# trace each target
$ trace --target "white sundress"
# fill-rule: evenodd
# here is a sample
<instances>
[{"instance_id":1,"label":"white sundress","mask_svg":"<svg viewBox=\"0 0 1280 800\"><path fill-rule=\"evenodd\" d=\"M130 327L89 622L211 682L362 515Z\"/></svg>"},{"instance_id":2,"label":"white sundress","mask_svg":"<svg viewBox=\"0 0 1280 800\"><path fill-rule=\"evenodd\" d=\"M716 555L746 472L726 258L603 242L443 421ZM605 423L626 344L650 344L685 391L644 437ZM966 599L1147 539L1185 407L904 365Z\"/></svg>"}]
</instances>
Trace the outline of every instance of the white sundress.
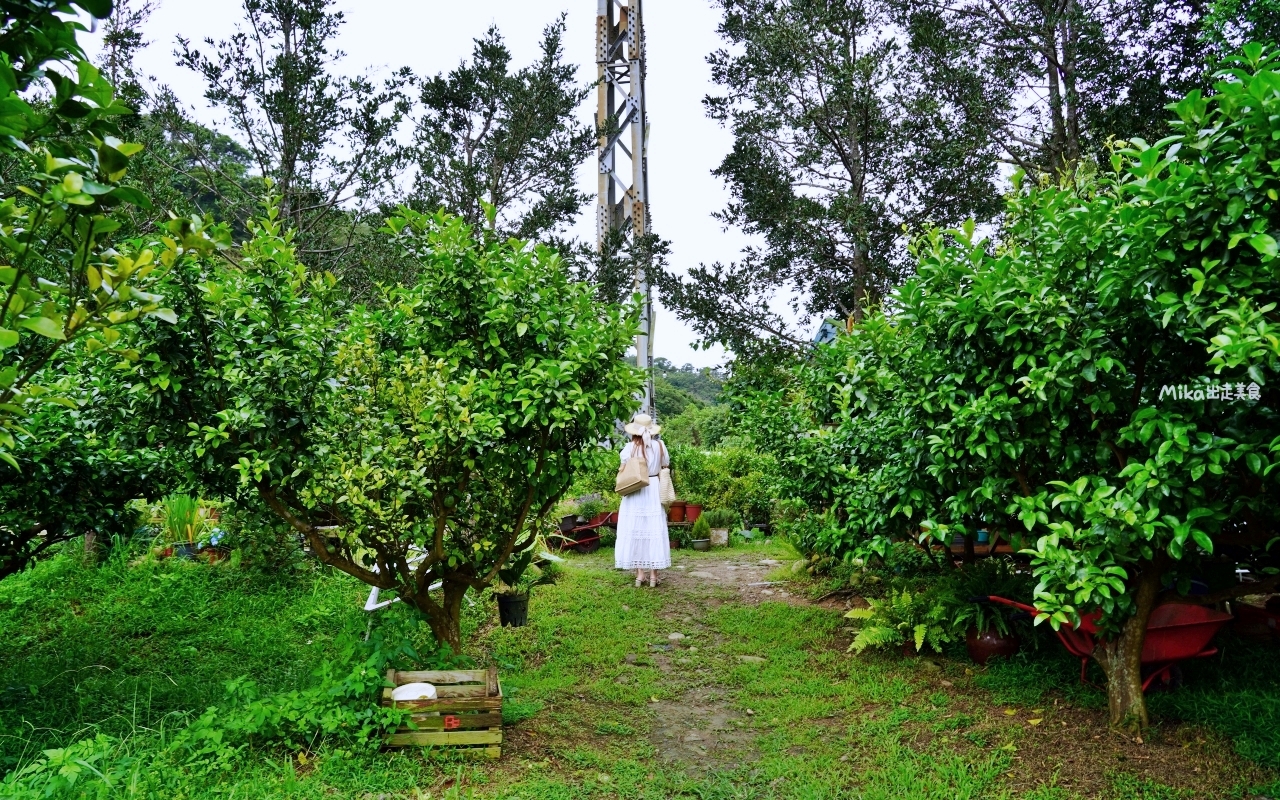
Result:
<instances>
[{"instance_id":1,"label":"white sundress","mask_svg":"<svg viewBox=\"0 0 1280 800\"><path fill-rule=\"evenodd\" d=\"M615 551L615 567L622 570L641 569L665 569L670 567L671 561L666 513L661 504L659 470L669 464L669 457L663 445L652 441L645 453L651 475L649 485L637 492L621 497ZM621 453L621 463L625 464L637 447L629 442Z\"/></svg>"}]
</instances>

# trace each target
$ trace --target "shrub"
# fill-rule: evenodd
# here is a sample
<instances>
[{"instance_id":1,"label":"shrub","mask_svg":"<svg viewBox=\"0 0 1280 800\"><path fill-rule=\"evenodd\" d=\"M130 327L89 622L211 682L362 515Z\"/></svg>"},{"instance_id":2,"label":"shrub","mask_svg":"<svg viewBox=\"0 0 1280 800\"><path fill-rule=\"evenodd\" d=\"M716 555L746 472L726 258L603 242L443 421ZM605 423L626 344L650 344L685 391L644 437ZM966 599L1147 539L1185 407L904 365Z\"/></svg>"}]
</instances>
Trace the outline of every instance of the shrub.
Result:
<instances>
[{"instance_id":1,"label":"shrub","mask_svg":"<svg viewBox=\"0 0 1280 800\"><path fill-rule=\"evenodd\" d=\"M707 521L705 515L701 515L690 527L689 536L691 540L702 540L710 538L711 528Z\"/></svg>"},{"instance_id":2,"label":"shrub","mask_svg":"<svg viewBox=\"0 0 1280 800\"><path fill-rule=\"evenodd\" d=\"M813 508L834 510L836 523L818 531L817 546L835 555L883 551L886 540L925 537L946 544L981 527L1027 531L1037 584L1033 603L1056 629L1097 611L1103 635L1092 656L1107 676L1111 724L1132 734L1149 724L1138 665L1149 615L1158 602L1180 595L1165 579L1199 570L1229 545L1263 577L1258 586L1233 585L1198 599L1207 603L1280 586L1273 536L1280 518L1280 422L1274 392L1261 389L1280 372L1280 340L1274 335L1276 268L1280 261L1280 140L1273 135L1280 104L1280 56L1251 44L1218 73L1211 97L1194 91L1174 106L1171 136L1153 145L1138 140L1118 143L1105 167L1033 181L1016 174L999 243L982 240L972 222L955 231L932 231L912 244L919 268L889 302L893 315L876 314L822 348L780 388L743 400L746 431L783 460L788 482L802 476L810 485L800 496Z\"/></svg>"},{"instance_id":3,"label":"shrub","mask_svg":"<svg viewBox=\"0 0 1280 800\"><path fill-rule=\"evenodd\" d=\"M701 449L716 449L728 434L731 420L731 409L724 405L710 405L703 407L690 407L678 415L666 417L662 422L664 440L671 446L691 447Z\"/></svg>"},{"instance_id":4,"label":"shrub","mask_svg":"<svg viewBox=\"0 0 1280 800\"><path fill-rule=\"evenodd\" d=\"M670 445L672 473L678 496L689 501L707 506L727 509L746 522L767 521L776 497L777 463L773 457L740 447L714 451L685 446Z\"/></svg>"},{"instance_id":5,"label":"shrub","mask_svg":"<svg viewBox=\"0 0 1280 800\"><path fill-rule=\"evenodd\" d=\"M729 529L736 525L741 518L731 510L726 508L715 508L704 512L700 517L706 520L710 529Z\"/></svg>"}]
</instances>

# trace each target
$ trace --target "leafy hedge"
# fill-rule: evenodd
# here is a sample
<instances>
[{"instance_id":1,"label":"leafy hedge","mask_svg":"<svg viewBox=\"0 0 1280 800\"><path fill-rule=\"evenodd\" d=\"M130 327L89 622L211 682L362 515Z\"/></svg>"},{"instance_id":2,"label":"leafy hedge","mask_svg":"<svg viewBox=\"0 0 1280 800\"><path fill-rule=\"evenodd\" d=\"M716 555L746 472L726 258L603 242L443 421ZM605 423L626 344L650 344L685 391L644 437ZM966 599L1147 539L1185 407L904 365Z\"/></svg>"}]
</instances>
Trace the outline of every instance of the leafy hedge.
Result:
<instances>
[{"instance_id":1,"label":"leafy hedge","mask_svg":"<svg viewBox=\"0 0 1280 800\"><path fill-rule=\"evenodd\" d=\"M1211 97L1194 92L1173 107L1172 135L1154 146L1138 140L1117 144L1107 168L1033 182L1016 175L1003 229L995 242L978 236L974 226L932 233L913 245L919 273L894 293L890 314L875 315L797 369L788 386L749 397L746 414L758 446L776 454L797 496L830 516L815 534L815 548L842 555L882 551L893 538L931 538L944 542L983 528L1032 533L1037 604L1057 627L1096 610L1113 637L1095 654L1116 690L1131 694L1112 703L1113 724L1146 723L1146 714L1126 654L1141 645L1147 614L1169 586L1184 590L1219 557L1248 561L1269 585L1278 585L1280 409L1271 384L1280 368L1278 245L1280 226L1280 74L1277 56L1254 44L1219 74Z\"/></svg>"}]
</instances>

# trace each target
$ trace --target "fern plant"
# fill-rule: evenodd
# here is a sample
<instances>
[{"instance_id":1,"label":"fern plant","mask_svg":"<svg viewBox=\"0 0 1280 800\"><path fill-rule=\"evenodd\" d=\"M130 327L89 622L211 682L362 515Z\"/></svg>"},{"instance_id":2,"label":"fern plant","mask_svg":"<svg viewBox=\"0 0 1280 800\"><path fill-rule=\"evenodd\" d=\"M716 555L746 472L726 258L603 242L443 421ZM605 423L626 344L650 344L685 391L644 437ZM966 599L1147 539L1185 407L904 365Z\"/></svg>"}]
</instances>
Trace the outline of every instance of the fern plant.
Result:
<instances>
[{"instance_id":1,"label":"fern plant","mask_svg":"<svg viewBox=\"0 0 1280 800\"><path fill-rule=\"evenodd\" d=\"M913 643L917 653L926 645L941 653L941 644L953 641L949 631L947 606L928 593L913 593L907 590L891 593L882 599L868 599L869 608L855 608L846 613L845 618L862 621L855 639L849 649L860 654L867 648L883 648Z\"/></svg>"}]
</instances>

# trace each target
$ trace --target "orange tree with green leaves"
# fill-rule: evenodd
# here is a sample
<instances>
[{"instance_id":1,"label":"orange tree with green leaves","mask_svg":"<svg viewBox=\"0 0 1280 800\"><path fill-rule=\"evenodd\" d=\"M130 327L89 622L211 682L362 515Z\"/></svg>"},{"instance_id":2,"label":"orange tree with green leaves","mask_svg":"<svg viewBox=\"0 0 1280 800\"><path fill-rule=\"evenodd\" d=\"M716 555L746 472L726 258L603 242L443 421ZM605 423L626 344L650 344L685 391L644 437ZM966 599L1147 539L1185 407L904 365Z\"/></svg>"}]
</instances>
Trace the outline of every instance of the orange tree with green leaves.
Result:
<instances>
[{"instance_id":1,"label":"orange tree with green leaves","mask_svg":"<svg viewBox=\"0 0 1280 800\"><path fill-rule=\"evenodd\" d=\"M839 555L882 549L889 537L950 538L983 527L1024 531L1033 545L1026 550L1039 581L1033 602L1054 628L1099 611L1103 637L1093 656L1107 676L1111 724L1133 732L1150 724L1141 687L1141 654L1151 610L1165 600L1212 602L1280 586L1280 505L1276 501L1280 459L1280 400L1275 395L1280 359L1277 319L1280 215L1280 72L1277 55L1252 45L1217 76L1213 95L1194 92L1175 105L1170 137L1152 145L1136 140L1116 148L1108 169L1035 184L1017 180L999 240L980 241L972 228L935 233L916 243L918 274L895 292L890 316L873 318L816 355L792 380L804 402L784 410L777 392L754 412L794 427L795 408L803 407L812 435L784 437L784 469L837 476L809 500L832 511L809 546ZM1231 585L1198 597L1185 597L1191 578L1213 563L1248 563L1262 578L1261 584Z\"/></svg>"},{"instance_id":2,"label":"orange tree with green leaves","mask_svg":"<svg viewBox=\"0 0 1280 800\"><path fill-rule=\"evenodd\" d=\"M467 590L482 591L509 563L523 564L548 514L570 485L576 464L632 412L639 374L622 360L637 327L633 308L598 302L590 285L570 281L558 253L541 245L489 236L453 216L400 210L384 230L418 280L388 292L376 307L347 307L339 300L331 274L313 275L295 259L292 238L270 203L267 215L253 224L238 261L173 271L168 277L181 325L141 327L147 354L130 373L140 412L155 420L152 438L187 453L191 479L211 494L240 495L277 515L303 536L321 562L395 595L423 614L439 641L459 652L461 603Z\"/></svg>"}]
</instances>

